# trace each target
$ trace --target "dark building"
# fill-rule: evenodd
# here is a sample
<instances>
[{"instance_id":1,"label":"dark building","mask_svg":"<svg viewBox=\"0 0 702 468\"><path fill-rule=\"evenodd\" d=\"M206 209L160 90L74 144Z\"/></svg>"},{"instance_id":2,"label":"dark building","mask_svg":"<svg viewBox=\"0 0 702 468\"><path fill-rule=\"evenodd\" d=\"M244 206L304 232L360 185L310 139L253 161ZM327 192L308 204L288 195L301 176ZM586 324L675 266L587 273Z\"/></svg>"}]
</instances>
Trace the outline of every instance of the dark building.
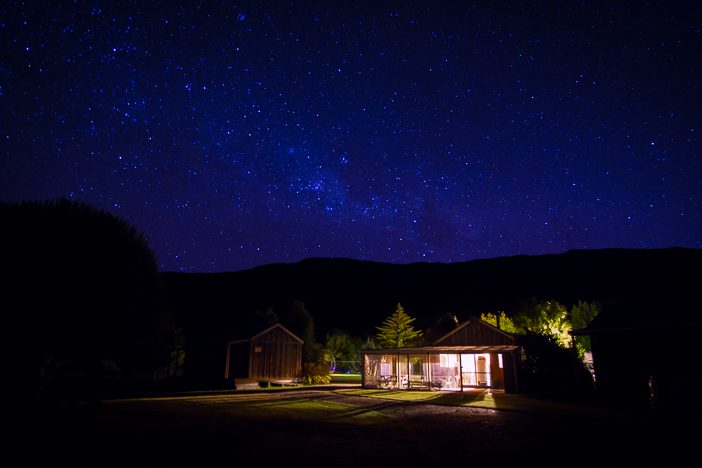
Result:
<instances>
[{"instance_id":1,"label":"dark building","mask_svg":"<svg viewBox=\"0 0 702 468\"><path fill-rule=\"evenodd\" d=\"M261 382L289 381L300 374L301 368L303 340L278 323L250 337L228 341L226 345L226 355L224 377L226 381L233 381L236 387L242 387L249 384L257 384Z\"/></svg>"},{"instance_id":2,"label":"dark building","mask_svg":"<svg viewBox=\"0 0 702 468\"><path fill-rule=\"evenodd\" d=\"M503 389L509 393L515 393L519 391L517 364L520 349L513 336L477 318L472 318L439 339L431 346L386 349L364 350L362 354L363 366L363 386L368 388L435 389L461 391L465 388L486 388Z\"/></svg>"},{"instance_id":3,"label":"dark building","mask_svg":"<svg viewBox=\"0 0 702 468\"><path fill-rule=\"evenodd\" d=\"M698 334L702 320L694 314L689 305L681 304L676 306L671 302L663 305L645 304L608 306L587 328L573 331L575 335L589 336L592 350L596 388L604 399L618 405L643 408L668 408L680 404L687 408L702 409L702 404L696 397L684 398L701 385L702 379L697 369L699 362Z\"/></svg>"}]
</instances>

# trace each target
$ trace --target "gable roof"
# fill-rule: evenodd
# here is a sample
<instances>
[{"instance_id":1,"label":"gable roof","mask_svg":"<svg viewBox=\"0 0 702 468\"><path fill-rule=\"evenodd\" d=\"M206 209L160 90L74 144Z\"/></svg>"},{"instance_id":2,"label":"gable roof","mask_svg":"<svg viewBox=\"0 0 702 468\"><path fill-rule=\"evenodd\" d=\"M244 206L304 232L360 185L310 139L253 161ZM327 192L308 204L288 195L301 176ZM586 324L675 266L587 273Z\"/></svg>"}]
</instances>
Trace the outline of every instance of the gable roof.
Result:
<instances>
[{"instance_id":1,"label":"gable roof","mask_svg":"<svg viewBox=\"0 0 702 468\"><path fill-rule=\"evenodd\" d=\"M452 337L457 338L463 332L464 334L466 327L472 326L475 327L484 327L489 334L502 338L504 342L514 343L514 336L474 316L473 318L469 319L450 332L441 337L434 342L434 346L438 345ZM470 344L473 345L480 343L462 343L466 345Z\"/></svg>"},{"instance_id":2,"label":"gable roof","mask_svg":"<svg viewBox=\"0 0 702 468\"><path fill-rule=\"evenodd\" d=\"M275 328L279 328L301 344L304 344L304 341L297 336L285 327L278 322L255 335L250 338L251 341L259 337L268 333Z\"/></svg>"}]
</instances>

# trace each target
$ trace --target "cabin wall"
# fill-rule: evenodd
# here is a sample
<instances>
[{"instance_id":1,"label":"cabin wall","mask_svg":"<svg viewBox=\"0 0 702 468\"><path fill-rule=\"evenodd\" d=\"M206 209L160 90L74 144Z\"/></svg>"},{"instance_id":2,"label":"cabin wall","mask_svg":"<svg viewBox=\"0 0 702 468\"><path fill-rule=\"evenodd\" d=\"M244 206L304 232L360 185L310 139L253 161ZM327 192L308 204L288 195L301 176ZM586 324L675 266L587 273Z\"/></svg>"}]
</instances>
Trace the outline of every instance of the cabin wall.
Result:
<instances>
[{"instance_id":1,"label":"cabin wall","mask_svg":"<svg viewBox=\"0 0 702 468\"><path fill-rule=\"evenodd\" d=\"M432 388L459 391L462 383L463 388L483 387L476 380L478 369L476 365L470 365L470 361L488 353L473 353L427 352L406 355L394 353L382 354L362 354L363 365L362 386L366 388L409 389L408 382L424 380L431 383ZM519 350L510 352L489 352L490 362L488 369L491 383L489 388L503 389L507 393L519 393L517 366L519 359ZM416 364L410 364L413 360L422 363L421 368ZM499 356L502 356L503 366L499 367Z\"/></svg>"},{"instance_id":2,"label":"cabin wall","mask_svg":"<svg viewBox=\"0 0 702 468\"><path fill-rule=\"evenodd\" d=\"M490 353L490 371L493 388L504 388L504 359L502 360L503 366L502 368L499 367L500 361L500 353Z\"/></svg>"},{"instance_id":3,"label":"cabin wall","mask_svg":"<svg viewBox=\"0 0 702 468\"><path fill-rule=\"evenodd\" d=\"M503 369L504 387L505 393L519 393L519 389L517 371L517 366L519 354L516 352L506 352L502 353L503 359Z\"/></svg>"},{"instance_id":4,"label":"cabin wall","mask_svg":"<svg viewBox=\"0 0 702 468\"><path fill-rule=\"evenodd\" d=\"M466 345L483 346L506 345L514 345L514 338L499 331L486 324L472 321L465 326L459 329L454 333L435 343L436 345L447 346L459 346Z\"/></svg>"},{"instance_id":5,"label":"cabin wall","mask_svg":"<svg viewBox=\"0 0 702 468\"><path fill-rule=\"evenodd\" d=\"M250 356L249 379L290 379L298 375L301 369L302 351L302 344L280 328L274 328L267 333L250 341Z\"/></svg>"}]
</instances>

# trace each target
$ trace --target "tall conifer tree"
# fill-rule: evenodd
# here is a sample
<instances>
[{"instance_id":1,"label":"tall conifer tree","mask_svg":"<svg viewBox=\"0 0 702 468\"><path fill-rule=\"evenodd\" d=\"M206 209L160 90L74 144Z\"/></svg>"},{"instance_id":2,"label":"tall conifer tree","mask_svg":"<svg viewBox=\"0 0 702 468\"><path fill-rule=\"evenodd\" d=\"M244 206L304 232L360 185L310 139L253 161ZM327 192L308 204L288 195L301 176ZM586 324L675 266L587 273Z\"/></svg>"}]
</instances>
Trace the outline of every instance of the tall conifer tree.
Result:
<instances>
[{"instance_id":1,"label":"tall conifer tree","mask_svg":"<svg viewBox=\"0 0 702 468\"><path fill-rule=\"evenodd\" d=\"M403 307L398 303L395 311L392 315L385 319L381 326L376 327L378 331L377 338L378 342L382 347L389 348L400 348L414 345L422 336L422 331L413 329L412 323L416 319L406 314Z\"/></svg>"}]
</instances>

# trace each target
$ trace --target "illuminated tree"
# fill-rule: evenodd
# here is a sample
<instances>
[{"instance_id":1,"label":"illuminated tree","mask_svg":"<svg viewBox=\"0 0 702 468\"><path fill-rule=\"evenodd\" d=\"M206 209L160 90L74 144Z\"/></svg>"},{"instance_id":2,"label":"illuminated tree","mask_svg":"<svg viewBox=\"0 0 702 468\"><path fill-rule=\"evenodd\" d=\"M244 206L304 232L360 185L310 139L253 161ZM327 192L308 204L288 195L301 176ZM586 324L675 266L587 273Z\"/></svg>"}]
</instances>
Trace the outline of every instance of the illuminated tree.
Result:
<instances>
[{"instance_id":1,"label":"illuminated tree","mask_svg":"<svg viewBox=\"0 0 702 468\"><path fill-rule=\"evenodd\" d=\"M573 327L570 321L567 308L559 302L551 300L537 302L532 304L514 317L514 322L517 327L525 332L530 332L546 336L552 339L560 346L564 348L569 348L572 344L572 336L570 333Z\"/></svg>"},{"instance_id":2,"label":"illuminated tree","mask_svg":"<svg viewBox=\"0 0 702 468\"><path fill-rule=\"evenodd\" d=\"M584 336L572 338L571 330L586 327L599 313L600 307L599 303L580 301L570 309L570 313L562 303L552 300L538 302L533 301L511 317L502 311L497 313L482 313L480 319L508 333L524 335L531 333L544 336L552 340L559 346L563 348L575 347L578 356L582 358L585 352L590 350L589 337Z\"/></svg>"},{"instance_id":3,"label":"illuminated tree","mask_svg":"<svg viewBox=\"0 0 702 468\"><path fill-rule=\"evenodd\" d=\"M505 332L513 334L521 334L524 332L515 325L513 320L503 311L494 314L489 312L481 314L481 320L494 326Z\"/></svg>"},{"instance_id":4,"label":"illuminated tree","mask_svg":"<svg viewBox=\"0 0 702 468\"><path fill-rule=\"evenodd\" d=\"M337 365L337 361L345 362L344 368L348 369L357 368L356 362L360 361L359 350L361 345L360 340L352 337L347 333L343 331L335 329L331 333L327 334L324 350L325 359L330 365L330 369L335 369Z\"/></svg>"},{"instance_id":5,"label":"illuminated tree","mask_svg":"<svg viewBox=\"0 0 702 468\"><path fill-rule=\"evenodd\" d=\"M572 307L570 315L573 328L574 329L586 328L599 313L601 308L600 304L593 302L591 303L580 301ZM579 356L583 357L585 352L591 351L590 340L589 336L577 336L574 338L576 348Z\"/></svg>"},{"instance_id":6,"label":"illuminated tree","mask_svg":"<svg viewBox=\"0 0 702 468\"><path fill-rule=\"evenodd\" d=\"M416 319L406 314L403 307L398 302L395 312L385 320L381 326L376 327L378 331L377 338L379 344L385 348L399 348L413 345L419 341L422 336L423 332L419 330L415 330L411 323Z\"/></svg>"}]
</instances>

